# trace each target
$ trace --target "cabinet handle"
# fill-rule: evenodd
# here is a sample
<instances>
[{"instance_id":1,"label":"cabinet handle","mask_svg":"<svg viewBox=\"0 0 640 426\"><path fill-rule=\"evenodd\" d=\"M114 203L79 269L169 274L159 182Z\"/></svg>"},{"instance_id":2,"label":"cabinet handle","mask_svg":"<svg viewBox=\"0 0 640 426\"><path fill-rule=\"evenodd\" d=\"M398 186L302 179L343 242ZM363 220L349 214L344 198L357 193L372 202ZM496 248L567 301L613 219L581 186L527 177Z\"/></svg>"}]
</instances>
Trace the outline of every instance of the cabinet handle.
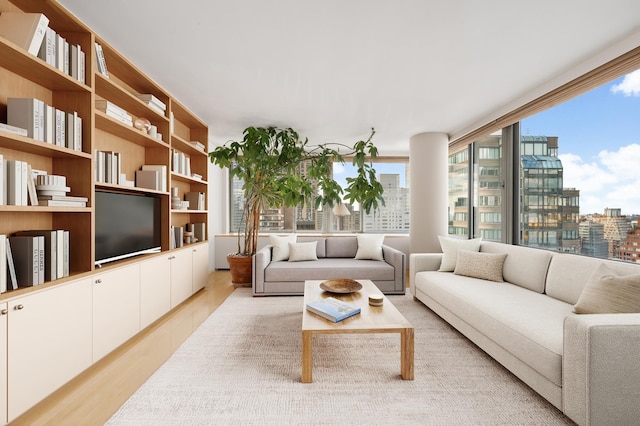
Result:
<instances>
[{"instance_id":1,"label":"cabinet handle","mask_svg":"<svg viewBox=\"0 0 640 426\"><path fill-rule=\"evenodd\" d=\"M9 312L8 311L7 309L3 309L1 310L0 311L0 315L5 315Z\"/></svg>"},{"instance_id":2,"label":"cabinet handle","mask_svg":"<svg viewBox=\"0 0 640 426\"><path fill-rule=\"evenodd\" d=\"M94 281L96 282L94 283L98 284L102 283L102 280L100 279L98 279Z\"/></svg>"},{"instance_id":3,"label":"cabinet handle","mask_svg":"<svg viewBox=\"0 0 640 426\"><path fill-rule=\"evenodd\" d=\"M175 259L175 256L171 256L170 255L169 260Z\"/></svg>"},{"instance_id":4,"label":"cabinet handle","mask_svg":"<svg viewBox=\"0 0 640 426\"><path fill-rule=\"evenodd\" d=\"M25 307L21 304L17 304L19 305L14 306L14 310L21 310Z\"/></svg>"}]
</instances>

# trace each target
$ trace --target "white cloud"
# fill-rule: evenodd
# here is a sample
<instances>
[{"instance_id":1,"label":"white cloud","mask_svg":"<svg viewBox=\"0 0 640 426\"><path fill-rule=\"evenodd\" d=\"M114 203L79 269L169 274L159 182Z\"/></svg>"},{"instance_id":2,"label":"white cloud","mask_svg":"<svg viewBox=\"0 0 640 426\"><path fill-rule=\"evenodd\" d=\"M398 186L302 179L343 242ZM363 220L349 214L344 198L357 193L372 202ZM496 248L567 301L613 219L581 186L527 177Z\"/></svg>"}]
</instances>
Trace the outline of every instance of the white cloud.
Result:
<instances>
[{"instance_id":1,"label":"white cloud","mask_svg":"<svg viewBox=\"0 0 640 426\"><path fill-rule=\"evenodd\" d=\"M622 93L626 96L640 96L640 69L626 75L625 75L621 83L611 87L611 91L614 93Z\"/></svg>"},{"instance_id":2,"label":"white cloud","mask_svg":"<svg viewBox=\"0 0 640 426\"><path fill-rule=\"evenodd\" d=\"M336 162L334 162L333 167L333 172L334 176L338 176L344 174L345 172L345 168L343 164Z\"/></svg>"},{"instance_id":3,"label":"white cloud","mask_svg":"<svg viewBox=\"0 0 640 426\"><path fill-rule=\"evenodd\" d=\"M620 147L617 151L601 151L594 162L584 162L580 156L575 154L564 154L559 156L563 165L563 187L568 188L575 188L580 190L580 210L581 214L596 213L603 213L605 208L621 208L623 214L629 214L640 213L640 197L637 190L640 186L640 144L635 144Z\"/></svg>"}]
</instances>

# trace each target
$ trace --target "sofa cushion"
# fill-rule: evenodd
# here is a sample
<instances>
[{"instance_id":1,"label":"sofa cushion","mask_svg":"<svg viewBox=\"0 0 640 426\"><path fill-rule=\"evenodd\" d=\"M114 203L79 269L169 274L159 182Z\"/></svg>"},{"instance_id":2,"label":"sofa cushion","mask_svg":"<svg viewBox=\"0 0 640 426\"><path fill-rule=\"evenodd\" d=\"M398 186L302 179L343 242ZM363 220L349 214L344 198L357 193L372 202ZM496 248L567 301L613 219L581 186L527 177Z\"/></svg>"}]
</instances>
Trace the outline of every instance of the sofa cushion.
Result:
<instances>
[{"instance_id":1,"label":"sofa cushion","mask_svg":"<svg viewBox=\"0 0 640 426\"><path fill-rule=\"evenodd\" d=\"M601 264L591 276L587 283L574 308L574 312L581 314L616 313L636 313L640 312L640 274L621 276L604 264Z\"/></svg>"},{"instance_id":2,"label":"sofa cushion","mask_svg":"<svg viewBox=\"0 0 640 426\"><path fill-rule=\"evenodd\" d=\"M604 260L591 257L568 254L554 254L550 264L546 284L546 293L550 296L574 305L576 304L588 280L600 264L605 264L612 270L621 275L639 274L640 268L638 265L624 262Z\"/></svg>"},{"instance_id":3,"label":"sofa cushion","mask_svg":"<svg viewBox=\"0 0 640 426\"><path fill-rule=\"evenodd\" d=\"M545 250L522 246L512 245L494 242L483 241L481 245L480 251L488 253L506 253L507 257L504 262L503 269L503 278L505 281L542 294L545 290L545 283L549 266L553 253Z\"/></svg>"},{"instance_id":4,"label":"sofa cushion","mask_svg":"<svg viewBox=\"0 0 640 426\"><path fill-rule=\"evenodd\" d=\"M357 234L357 251L354 259L373 260L384 261L382 246L384 241L384 234Z\"/></svg>"},{"instance_id":5,"label":"sofa cushion","mask_svg":"<svg viewBox=\"0 0 640 426\"><path fill-rule=\"evenodd\" d=\"M317 240L312 242L296 243L289 243L289 262L308 261L313 261L318 260L317 253L316 254Z\"/></svg>"},{"instance_id":6,"label":"sofa cushion","mask_svg":"<svg viewBox=\"0 0 640 426\"><path fill-rule=\"evenodd\" d=\"M272 261L283 261L289 259L289 243L296 243L296 234L291 234L282 236L273 234L269 236L272 247Z\"/></svg>"},{"instance_id":7,"label":"sofa cushion","mask_svg":"<svg viewBox=\"0 0 640 426\"><path fill-rule=\"evenodd\" d=\"M503 282L503 266L507 253L486 253L474 252L458 249L455 269L453 274L499 282Z\"/></svg>"},{"instance_id":8,"label":"sofa cushion","mask_svg":"<svg viewBox=\"0 0 640 426\"><path fill-rule=\"evenodd\" d=\"M555 384L562 386L561 372L563 345L563 325L565 317L572 314L572 305L510 283L500 283L435 271L417 272L413 283L418 291L423 292L491 340L501 346Z\"/></svg>"},{"instance_id":9,"label":"sofa cushion","mask_svg":"<svg viewBox=\"0 0 640 426\"><path fill-rule=\"evenodd\" d=\"M326 258L354 258L356 254L358 245L357 244L357 240L355 236L346 236L342 237L328 237L326 240Z\"/></svg>"},{"instance_id":10,"label":"sofa cushion","mask_svg":"<svg viewBox=\"0 0 640 426\"><path fill-rule=\"evenodd\" d=\"M380 280L394 280L395 276L395 271L393 267L385 262L370 260L358 260L346 258L321 258L316 261L286 262L272 262L265 270L265 281L290 281L321 280L340 278Z\"/></svg>"},{"instance_id":11,"label":"sofa cushion","mask_svg":"<svg viewBox=\"0 0 640 426\"><path fill-rule=\"evenodd\" d=\"M461 249L469 251L479 251L481 242L481 238L471 239L464 239L438 236L443 254L441 264L438 270L442 272L453 272L455 268L457 256L457 249Z\"/></svg>"}]
</instances>

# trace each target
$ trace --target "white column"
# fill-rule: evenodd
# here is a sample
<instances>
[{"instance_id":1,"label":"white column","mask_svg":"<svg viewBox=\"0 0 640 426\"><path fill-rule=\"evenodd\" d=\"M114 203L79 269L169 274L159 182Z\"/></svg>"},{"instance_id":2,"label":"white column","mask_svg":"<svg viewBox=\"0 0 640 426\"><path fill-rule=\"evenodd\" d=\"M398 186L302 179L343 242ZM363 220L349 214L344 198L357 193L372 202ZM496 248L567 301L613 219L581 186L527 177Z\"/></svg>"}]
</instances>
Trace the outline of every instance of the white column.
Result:
<instances>
[{"instance_id":1,"label":"white column","mask_svg":"<svg viewBox=\"0 0 640 426\"><path fill-rule=\"evenodd\" d=\"M411 204L410 247L411 253L428 252L441 252L438 239L438 235L447 235L448 223L447 207L448 203L448 137L446 133L429 132L415 135L410 138L410 198Z\"/></svg>"}]
</instances>

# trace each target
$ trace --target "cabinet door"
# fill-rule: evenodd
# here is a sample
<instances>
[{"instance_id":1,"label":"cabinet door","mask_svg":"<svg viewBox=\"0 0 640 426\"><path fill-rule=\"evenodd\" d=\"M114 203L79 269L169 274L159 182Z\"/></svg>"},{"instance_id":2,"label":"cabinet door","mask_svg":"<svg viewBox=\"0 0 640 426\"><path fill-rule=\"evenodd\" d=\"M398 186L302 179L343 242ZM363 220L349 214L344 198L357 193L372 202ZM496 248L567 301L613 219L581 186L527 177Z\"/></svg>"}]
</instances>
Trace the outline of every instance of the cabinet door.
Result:
<instances>
[{"instance_id":1,"label":"cabinet door","mask_svg":"<svg viewBox=\"0 0 640 426\"><path fill-rule=\"evenodd\" d=\"M140 304L141 310L140 316L141 320L141 329L143 329L166 313L171 309L171 262L167 255L163 255L144 261L140 264L141 272Z\"/></svg>"},{"instance_id":2,"label":"cabinet door","mask_svg":"<svg viewBox=\"0 0 640 426\"><path fill-rule=\"evenodd\" d=\"M204 244L198 244L192 248L192 257L193 279L193 294L204 287L207 282L209 274L208 255L209 257L208 248L208 243Z\"/></svg>"},{"instance_id":3,"label":"cabinet door","mask_svg":"<svg viewBox=\"0 0 640 426\"><path fill-rule=\"evenodd\" d=\"M44 291L13 300L8 303L8 398L8 420L11 421L91 365L91 279L85 279L66 284L61 284Z\"/></svg>"},{"instance_id":4,"label":"cabinet door","mask_svg":"<svg viewBox=\"0 0 640 426\"><path fill-rule=\"evenodd\" d=\"M140 330L140 268L138 263L93 276L93 362L99 360L133 336Z\"/></svg>"},{"instance_id":5,"label":"cabinet door","mask_svg":"<svg viewBox=\"0 0 640 426\"><path fill-rule=\"evenodd\" d=\"M176 250L171 252L171 308L174 308L193 294L193 288L192 253L190 248L184 248L186 249Z\"/></svg>"},{"instance_id":6,"label":"cabinet door","mask_svg":"<svg viewBox=\"0 0 640 426\"><path fill-rule=\"evenodd\" d=\"M7 315L8 311L7 307L7 303L2 303L0 306L0 423L4 425L8 422L7 417Z\"/></svg>"}]
</instances>

